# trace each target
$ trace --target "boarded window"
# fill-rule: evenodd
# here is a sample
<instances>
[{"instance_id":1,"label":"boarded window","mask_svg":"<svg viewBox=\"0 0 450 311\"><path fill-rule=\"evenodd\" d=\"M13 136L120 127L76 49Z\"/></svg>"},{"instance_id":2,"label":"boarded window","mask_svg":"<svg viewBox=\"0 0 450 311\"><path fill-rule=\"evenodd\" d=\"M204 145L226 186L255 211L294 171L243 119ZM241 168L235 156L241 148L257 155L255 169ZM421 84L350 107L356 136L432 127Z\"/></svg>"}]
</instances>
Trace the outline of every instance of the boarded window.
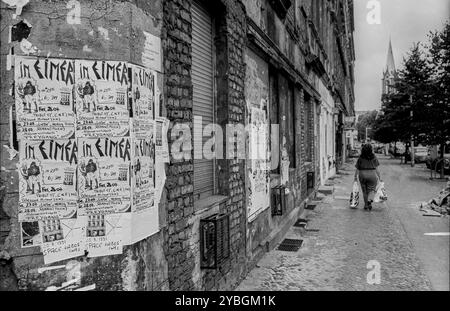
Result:
<instances>
[{"instance_id":1,"label":"boarded window","mask_svg":"<svg viewBox=\"0 0 450 311\"><path fill-rule=\"evenodd\" d=\"M194 1L192 7L192 67L193 99L193 115L202 117L202 133L205 126L214 122L214 73L213 24L211 16L203 6ZM194 198L198 200L213 195L215 182L214 171L214 161L205 159L194 159ZM211 137L203 137L203 139L198 141L194 140L194 147L196 151L201 150L203 145Z\"/></svg>"}]
</instances>

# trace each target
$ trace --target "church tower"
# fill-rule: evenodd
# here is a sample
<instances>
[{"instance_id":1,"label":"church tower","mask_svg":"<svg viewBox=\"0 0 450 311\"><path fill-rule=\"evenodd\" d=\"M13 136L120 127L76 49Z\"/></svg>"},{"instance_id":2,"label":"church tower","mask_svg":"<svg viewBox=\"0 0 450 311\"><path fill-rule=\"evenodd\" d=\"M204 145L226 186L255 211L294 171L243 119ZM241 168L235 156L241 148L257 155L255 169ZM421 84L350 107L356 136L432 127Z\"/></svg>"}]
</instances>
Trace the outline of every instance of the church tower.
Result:
<instances>
[{"instance_id":1,"label":"church tower","mask_svg":"<svg viewBox=\"0 0 450 311\"><path fill-rule=\"evenodd\" d=\"M394 90L394 86L396 78L398 77L395 65L393 53L391 40L389 40L389 45L387 57L387 61L386 66L383 72L382 87L382 93L383 95L387 94L391 94Z\"/></svg>"}]
</instances>

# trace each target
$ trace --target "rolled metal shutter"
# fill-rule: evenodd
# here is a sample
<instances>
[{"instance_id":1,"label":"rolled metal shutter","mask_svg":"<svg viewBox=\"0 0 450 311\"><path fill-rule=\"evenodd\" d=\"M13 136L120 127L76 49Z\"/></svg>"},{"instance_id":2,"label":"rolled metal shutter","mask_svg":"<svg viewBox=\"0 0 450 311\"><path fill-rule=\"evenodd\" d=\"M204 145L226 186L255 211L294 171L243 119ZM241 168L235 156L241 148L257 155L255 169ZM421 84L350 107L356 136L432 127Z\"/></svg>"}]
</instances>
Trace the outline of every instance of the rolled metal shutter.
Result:
<instances>
[{"instance_id":1,"label":"rolled metal shutter","mask_svg":"<svg viewBox=\"0 0 450 311\"><path fill-rule=\"evenodd\" d=\"M201 5L194 1L192 5L192 65L193 101L193 112L194 116L201 116L203 125L202 130L207 125L214 122L214 93L213 38L213 28L211 16L208 13ZM194 159L194 195L196 199L201 199L212 195L214 191L214 160ZM200 150L209 137L203 138L202 144L194 141L194 148Z\"/></svg>"}]
</instances>

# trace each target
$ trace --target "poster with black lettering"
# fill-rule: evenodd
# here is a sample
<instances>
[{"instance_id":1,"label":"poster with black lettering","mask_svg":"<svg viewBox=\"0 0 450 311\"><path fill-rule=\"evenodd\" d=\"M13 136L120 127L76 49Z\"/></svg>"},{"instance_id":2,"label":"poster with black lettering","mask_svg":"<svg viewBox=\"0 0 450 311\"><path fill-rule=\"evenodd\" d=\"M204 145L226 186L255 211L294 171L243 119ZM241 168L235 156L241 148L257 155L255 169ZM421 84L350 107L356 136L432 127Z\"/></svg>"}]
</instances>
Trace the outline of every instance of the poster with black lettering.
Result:
<instances>
[{"instance_id":1,"label":"poster with black lettering","mask_svg":"<svg viewBox=\"0 0 450 311\"><path fill-rule=\"evenodd\" d=\"M77 209L77 200L76 175L78 146L75 139L68 139L66 140L21 140L19 148L19 208L18 215L19 221L34 221L50 217L70 218L75 217Z\"/></svg>"},{"instance_id":2,"label":"poster with black lettering","mask_svg":"<svg viewBox=\"0 0 450 311\"><path fill-rule=\"evenodd\" d=\"M75 75L76 79L75 90L75 104L77 115L77 137L109 137L113 136L120 137L129 135L129 116L130 116L128 100L128 67L127 62L111 61L75 60Z\"/></svg>"},{"instance_id":3,"label":"poster with black lettering","mask_svg":"<svg viewBox=\"0 0 450 311\"><path fill-rule=\"evenodd\" d=\"M85 241L83 231L85 227L85 217L78 218L65 219L53 218L49 218L39 222L42 239L41 250L44 257L44 263L48 264L63 260L80 256L84 254L85 246Z\"/></svg>"},{"instance_id":4,"label":"poster with black lettering","mask_svg":"<svg viewBox=\"0 0 450 311\"><path fill-rule=\"evenodd\" d=\"M170 163L168 142L167 135L170 121L166 118L162 117L156 117L155 120L155 158L158 159L164 163Z\"/></svg>"},{"instance_id":5,"label":"poster with black lettering","mask_svg":"<svg viewBox=\"0 0 450 311\"><path fill-rule=\"evenodd\" d=\"M135 243L159 231L159 226L158 209L154 199L155 189L155 170L154 166L155 162L155 146L153 132L150 132L152 135L145 139L134 139L133 174L133 187L131 239L131 243Z\"/></svg>"},{"instance_id":6,"label":"poster with black lettering","mask_svg":"<svg viewBox=\"0 0 450 311\"><path fill-rule=\"evenodd\" d=\"M75 116L73 94L73 87L75 83L75 60L48 58L19 56L15 56L15 85L14 90L19 140L24 139L34 140L47 139L66 139L74 137L75 129Z\"/></svg>"},{"instance_id":7,"label":"poster with black lettering","mask_svg":"<svg viewBox=\"0 0 450 311\"><path fill-rule=\"evenodd\" d=\"M97 214L127 213L131 212L131 160L132 146L130 137L113 137L109 138L78 138L79 150L78 177L79 211L84 215Z\"/></svg>"},{"instance_id":8,"label":"poster with black lettering","mask_svg":"<svg viewBox=\"0 0 450 311\"><path fill-rule=\"evenodd\" d=\"M92 215L87 215L87 222L85 234L86 240L86 250L88 253L87 257L95 257L108 255L121 254L122 252L122 236L123 232L122 223L122 214L94 214Z\"/></svg>"},{"instance_id":9,"label":"poster with black lettering","mask_svg":"<svg viewBox=\"0 0 450 311\"><path fill-rule=\"evenodd\" d=\"M154 110L156 95L155 97L156 72L147 69L136 65L130 65L132 70L131 89L133 108L133 133L135 137L142 138L148 137L153 130L153 126L151 122L154 118Z\"/></svg>"}]
</instances>

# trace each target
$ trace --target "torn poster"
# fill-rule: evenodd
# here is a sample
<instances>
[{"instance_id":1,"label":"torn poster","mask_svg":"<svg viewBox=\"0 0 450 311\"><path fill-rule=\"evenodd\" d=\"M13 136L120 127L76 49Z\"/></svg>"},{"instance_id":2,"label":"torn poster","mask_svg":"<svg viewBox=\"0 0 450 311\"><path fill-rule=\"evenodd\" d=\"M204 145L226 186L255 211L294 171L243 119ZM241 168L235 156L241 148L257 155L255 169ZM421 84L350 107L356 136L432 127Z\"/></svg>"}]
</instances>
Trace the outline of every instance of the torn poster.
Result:
<instances>
[{"instance_id":1,"label":"torn poster","mask_svg":"<svg viewBox=\"0 0 450 311\"><path fill-rule=\"evenodd\" d=\"M161 40L160 38L149 33L144 31L145 39L144 46L144 50L142 54L142 64L147 68L161 72Z\"/></svg>"},{"instance_id":2,"label":"torn poster","mask_svg":"<svg viewBox=\"0 0 450 311\"><path fill-rule=\"evenodd\" d=\"M161 197L162 193L165 183L166 179L165 166L165 164L155 156L155 204L157 207L160 201L161 201Z\"/></svg>"},{"instance_id":3,"label":"torn poster","mask_svg":"<svg viewBox=\"0 0 450 311\"><path fill-rule=\"evenodd\" d=\"M283 185L287 185L287 184L289 180L289 169L290 163L289 159L282 159L281 162L281 179L280 183Z\"/></svg>"},{"instance_id":4,"label":"torn poster","mask_svg":"<svg viewBox=\"0 0 450 311\"><path fill-rule=\"evenodd\" d=\"M153 123L154 118L155 94L156 73L142 67L134 65L131 65L132 78L131 82L133 110L133 134L135 137L144 138L153 135L154 128Z\"/></svg>"},{"instance_id":5,"label":"torn poster","mask_svg":"<svg viewBox=\"0 0 450 311\"><path fill-rule=\"evenodd\" d=\"M15 56L15 101L18 126L18 138L30 140L72 138L75 132L75 121L74 102L72 94L73 86L75 82L75 65L74 60L64 59L44 58Z\"/></svg>"},{"instance_id":6,"label":"torn poster","mask_svg":"<svg viewBox=\"0 0 450 311\"><path fill-rule=\"evenodd\" d=\"M39 222L37 221L32 221L28 222L20 222L20 231L21 247L24 248L39 246L41 245L42 241L42 240L39 228Z\"/></svg>"},{"instance_id":7,"label":"torn poster","mask_svg":"<svg viewBox=\"0 0 450 311\"><path fill-rule=\"evenodd\" d=\"M155 187L155 147L153 135L145 139L134 139L133 172L133 184L132 216L131 237L131 244L139 241L157 232L159 228L158 208L154 201Z\"/></svg>"},{"instance_id":8,"label":"torn poster","mask_svg":"<svg viewBox=\"0 0 450 311\"><path fill-rule=\"evenodd\" d=\"M20 145L19 174L19 208L18 215L19 221L31 221L43 219L49 217L71 218L76 214L77 208L76 168L77 166L77 144L75 139L68 139L66 140L22 140Z\"/></svg>"},{"instance_id":9,"label":"torn poster","mask_svg":"<svg viewBox=\"0 0 450 311\"><path fill-rule=\"evenodd\" d=\"M95 257L108 255L121 254L122 252L122 234L123 232L121 222L122 214L111 214L107 215L103 214L87 215L86 238L86 249L88 252L88 257Z\"/></svg>"},{"instance_id":10,"label":"torn poster","mask_svg":"<svg viewBox=\"0 0 450 311\"><path fill-rule=\"evenodd\" d=\"M251 160L248 169L249 182L250 184L248 189L250 193L248 203L248 218L250 222L262 211L269 207L270 203L270 159L268 147L269 131L267 116L265 110L258 108L252 107L249 123L251 124L251 129L249 135Z\"/></svg>"},{"instance_id":11,"label":"torn poster","mask_svg":"<svg viewBox=\"0 0 450 311\"><path fill-rule=\"evenodd\" d=\"M130 137L113 137L109 138L79 138L79 151L78 180L79 208L83 214L105 214L131 212L131 182L130 178L132 146Z\"/></svg>"},{"instance_id":12,"label":"torn poster","mask_svg":"<svg viewBox=\"0 0 450 311\"><path fill-rule=\"evenodd\" d=\"M155 151L156 153L155 158L160 161L166 163L170 162L169 153L167 134L169 126L170 121L166 118L162 117L156 117L155 120L156 121L155 128Z\"/></svg>"},{"instance_id":13,"label":"torn poster","mask_svg":"<svg viewBox=\"0 0 450 311\"><path fill-rule=\"evenodd\" d=\"M128 87L128 67L126 62L110 61L99 61L75 60L75 75L76 79L75 92L77 119L77 137L109 137L113 136L120 137L129 135L129 118Z\"/></svg>"},{"instance_id":14,"label":"torn poster","mask_svg":"<svg viewBox=\"0 0 450 311\"><path fill-rule=\"evenodd\" d=\"M44 258L44 263L47 264L83 255L85 248L85 241L83 232L85 221L85 217L76 217L68 219L50 218L40 221L40 229L42 236L42 243L41 248Z\"/></svg>"}]
</instances>

